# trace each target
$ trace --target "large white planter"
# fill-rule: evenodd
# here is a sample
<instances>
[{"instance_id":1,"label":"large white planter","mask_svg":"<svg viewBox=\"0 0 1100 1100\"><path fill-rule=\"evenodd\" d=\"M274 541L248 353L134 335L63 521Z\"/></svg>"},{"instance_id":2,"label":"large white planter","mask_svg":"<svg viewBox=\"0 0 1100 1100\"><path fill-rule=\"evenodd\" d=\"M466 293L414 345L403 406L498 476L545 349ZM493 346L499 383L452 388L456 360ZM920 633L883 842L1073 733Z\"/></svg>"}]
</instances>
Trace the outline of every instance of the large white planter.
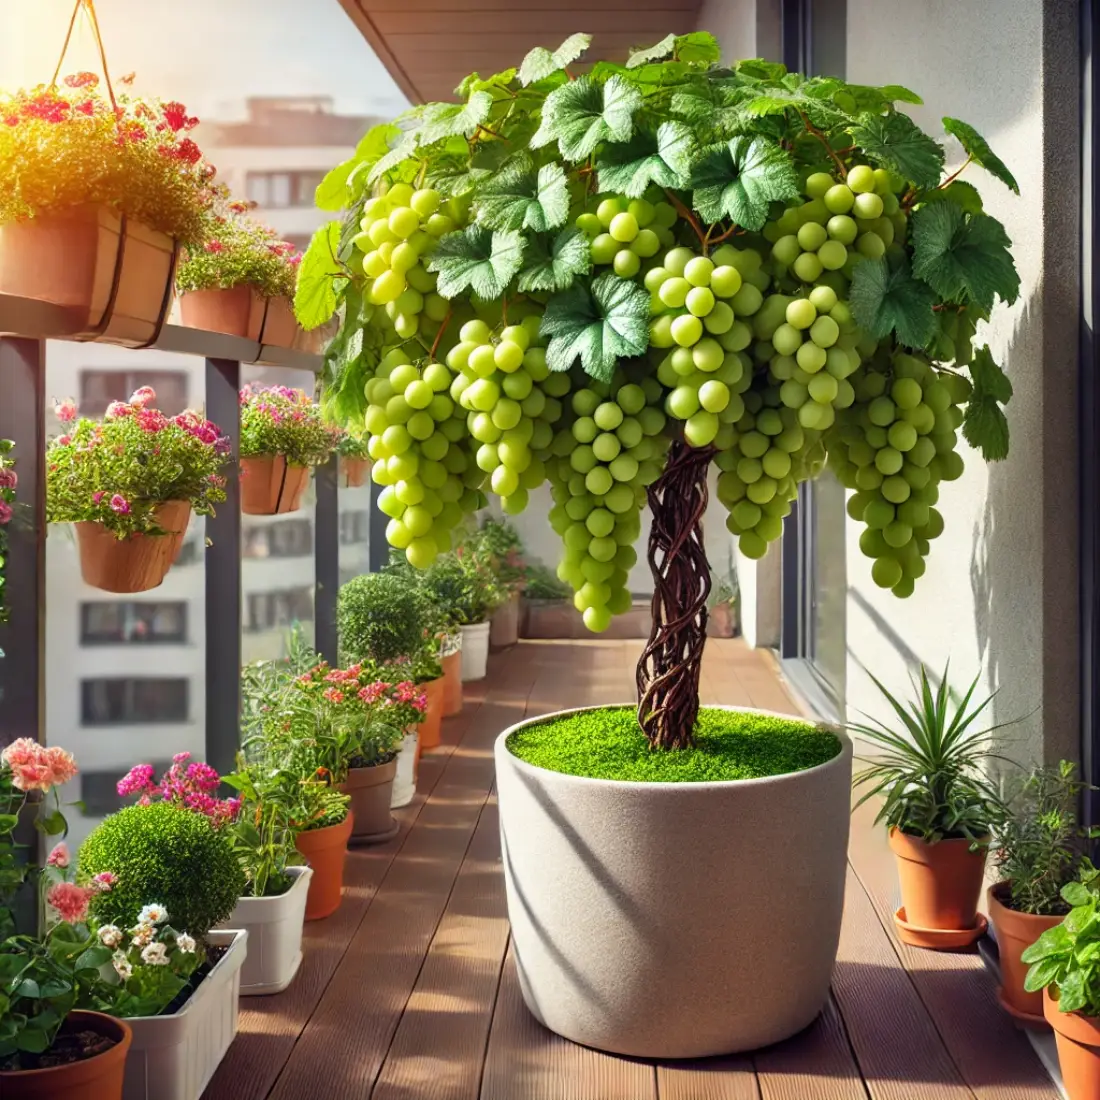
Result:
<instances>
[{"instance_id":1,"label":"large white planter","mask_svg":"<svg viewBox=\"0 0 1100 1100\"><path fill-rule=\"evenodd\" d=\"M755 1049L782 1040L810 1024L826 1002L839 938L846 873L852 745L841 733L842 752L817 768L770 778L719 783L641 783L574 777L531 766L510 754L505 741L522 723L499 735L495 755L507 900L521 990L528 1008L546 1027L576 1042L606 1051L647 1058L695 1058Z\"/></svg>"},{"instance_id":2,"label":"large white planter","mask_svg":"<svg viewBox=\"0 0 1100 1100\"><path fill-rule=\"evenodd\" d=\"M490 622L485 622L461 627L461 673L463 682L473 681L483 679L487 673L487 663L489 648Z\"/></svg>"},{"instance_id":3,"label":"large white planter","mask_svg":"<svg viewBox=\"0 0 1100 1100\"><path fill-rule=\"evenodd\" d=\"M243 930L220 930L209 933L208 942L214 946L228 946L228 950L194 992L179 1012L171 1015L127 1019L134 1037L126 1063L123 1100L199 1100L237 1032L241 970L248 948L248 933Z\"/></svg>"},{"instance_id":4,"label":"large white planter","mask_svg":"<svg viewBox=\"0 0 1100 1100\"><path fill-rule=\"evenodd\" d=\"M240 976L240 996L275 994L287 988L297 973L303 957L301 948L306 901L312 869L306 866L287 867L287 873L293 877L292 886L281 895L269 897L241 897L228 921L219 928L245 929L248 934L248 948Z\"/></svg>"},{"instance_id":5,"label":"large white planter","mask_svg":"<svg viewBox=\"0 0 1100 1100\"><path fill-rule=\"evenodd\" d=\"M399 750L391 800L391 808L398 808L408 805L413 800L416 790L419 738L418 730L414 725L406 730Z\"/></svg>"}]
</instances>

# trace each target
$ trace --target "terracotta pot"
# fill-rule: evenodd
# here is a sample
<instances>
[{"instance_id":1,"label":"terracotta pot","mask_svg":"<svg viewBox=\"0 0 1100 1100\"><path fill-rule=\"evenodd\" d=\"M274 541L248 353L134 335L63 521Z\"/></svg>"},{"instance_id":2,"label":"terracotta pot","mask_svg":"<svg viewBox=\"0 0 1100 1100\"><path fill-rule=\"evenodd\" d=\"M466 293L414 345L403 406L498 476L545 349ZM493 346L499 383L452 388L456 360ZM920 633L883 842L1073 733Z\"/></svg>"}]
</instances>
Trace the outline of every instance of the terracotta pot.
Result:
<instances>
[{"instance_id":1,"label":"terracotta pot","mask_svg":"<svg viewBox=\"0 0 1100 1100\"><path fill-rule=\"evenodd\" d=\"M1009 883L1000 883L989 888L987 895L989 917L994 926L1000 959L1002 1000L1009 1009L1020 1015L1042 1017L1042 993L1027 993L1023 987L1029 966L1019 959L1023 951L1037 940L1042 933L1061 922L1061 916L1040 916L1019 912L1004 905L1001 899L1010 900Z\"/></svg>"},{"instance_id":2,"label":"terracotta pot","mask_svg":"<svg viewBox=\"0 0 1100 1100\"><path fill-rule=\"evenodd\" d=\"M242 512L252 515L273 515L294 512L301 507L302 499L310 478L311 467L289 465L283 455L244 457L240 462L241 471L240 486Z\"/></svg>"},{"instance_id":3,"label":"terracotta pot","mask_svg":"<svg viewBox=\"0 0 1100 1100\"><path fill-rule=\"evenodd\" d=\"M493 614L490 621L490 647L496 649L509 647L517 643L519 635L519 614L521 594L517 591L512 594L507 602L500 606Z\"/></svg>"},{"instance_id":4,"label":"terracotta pot","mask_svg":"<svg viewBox=\"0 0 1100 1100\"><path fill-rule=\"evenodd\" d=\"M1057 1001L1047 989L1043 991L1043 1014L1055 1033L1063 1084L1069 1100L1096 1100L1100 1095L1100 1017L1088 1017L1075 1013L1064 1013L1059 1010Z\"/></svg>"},{"instance_id":5,"label":"terracotta pot","mask_svg":"<svg viewBox=\"0 0 1100 1100\"><path fill-rule=\"evenodd\" d=\"M970 852L971 841L966 839L948 839L931 844L893 828L888 839L897 859L903 905L908 923L927 929L960 930L974 928L987 853L986 847Z\"/></svg>"},{"instance_id":6,"label":"terracotta pot","mask_svg":"<svg viewBox=\"0 0 1100 1100\"><path fill-rule=\"evenodd\" d=\"M441 741L441 727L445 703L445 678L442 676L421 685L427 696L427 710L423 720L419 726L419 747L421 751L437 747Z\"/></svg>"},{"instance_id":7,"label":"terracotta pot","mask_svg":"<svg viewBox=\"0 0 1100 1100\"><path fill-rule=\"evenodd\" d=\"M306 921L325 918L335 912L341 901L344 866L348 840L351 835L354 823L354 812L350 811L342 823L328 827L299 833L296 839L296 848L306 859L313 872L307 897L305 916Z\"/></svg>"},{"instance_id":8,"label":"terracotta pot","mask_svg":"<svg viewBox=\"0 0 1100 1100\"><path fill-rule=\"evenodd\" d=\"M394 832L394 820L390 812L393 782L396 772L397 762L396 758L378 766L349 769L347 781L339 788L351 797L351 808L354 818L353 839L358 842L385 839Z\"/></svg>"},{"instance_id":9,"label":"terracotta pot","mask_svg":"<svg viewBox=\"0 0 1100 1100\"><path fill-rule=\"evenodd\" d=\"M70 1013L62 1027L62 1031L89 1030L114 1039L116 1044L103 1053L82 1061L50 1068L15 1072L0 1072L0 1095L6 1100L122 1100L126 1059L132 1040L131 1028L123 1021L97 1012L77 1010Z\"/></svg>"},{"instance_id":10,"label":"terracotta pot","mask_svg":"<svg viewBox=\"0 0 1100 1100\"><path fill-rule=\"evenodd\" d=\"M344 482L344 487L349 488L362 487L366 482L371 468L370 459L341 456L339 462L340 474Z\"/></svg>"},{"instance_id":11,"label":"terracotta pot","mask_svg":"<svg viewBox=\"0 0 1100 1100\"><path fill-rule=\"evenodd\" d=\"M156 510L157 522L169 533L164 535L134 534L120 540L98 523L81 521L75 524L82 576L85 583L101 590L117 593L135 593L149 590L160 585L180 551L189 520L191 508L189 501L171 501L161 504Z\"/></svg>"},{"instance_id":12,"label":"terracotta pot","mask_svg":"<svg viewBox=\"0 0 1100 1100\"><path fill-rule=\"evenodd\" d=\"M155 340L170 307L177 248L171 238L104 206L87 205L0 227L0 292L52 303L66 309L70 337L137 347Z\"/></svg>"},{"instance_id":13,"label":"terracotta pot","mask_svg":"<svg viewBox=\"0 0 1100 1100\"><path fill-rule=\"evenodd\" d=\"M294 346L300 331L295 317L290 299L285 297L274 297L266 300L266 313L264 317L260 340L263 345L289 348Z\"/></svg>"},{"instance_id":14,"label":"terracotta pot","mask_svg":"<svg viewBox=\"0 0 1100 1100\"><path fill-rule=\"evenodd\" d=\"M463 704L463 692L461 670L462 657L460 651L442 658L444 688L443 717L450 717L456 715L461 712Z\"/></svg>"},{"instance_id":15,"label":"terracotta pot","mask_svg":"<svg viewBox=\"0 0 1100 1100\"><path fill-rule=\"evenodd\" d=\"M264 312L264 300L251 285L240 285L231 288L215 289L188 292L180 296L180 315L183 326L242 337L251 341L259 341Z\"/></svg>"},{"instance_id":16,"label":"terracotta pot","mask_svg":"<svg viewBox=\"0 0 1100 1100\"><path fill-rule=\"evenodd\" d=\"M712 637L725 638L733 637L733 627L731 609L729 603L719 603L708 612L707 635Z\"/></svg>"}]
</instances>

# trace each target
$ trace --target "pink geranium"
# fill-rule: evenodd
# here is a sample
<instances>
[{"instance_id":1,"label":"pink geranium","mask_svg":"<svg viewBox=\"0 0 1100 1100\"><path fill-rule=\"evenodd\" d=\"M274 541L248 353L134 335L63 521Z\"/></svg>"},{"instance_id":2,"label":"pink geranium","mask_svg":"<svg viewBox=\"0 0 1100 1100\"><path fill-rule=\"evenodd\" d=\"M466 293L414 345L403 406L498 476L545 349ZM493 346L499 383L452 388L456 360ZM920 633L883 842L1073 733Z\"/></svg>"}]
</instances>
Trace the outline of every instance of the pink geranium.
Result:
<instances>
[{"instance_id":1,"label":"pink geranium","mask_svg":"<svg viewBox=\"0 0 1100 1100\"><path fill-rule=\"evenodd\" d=\"M10 504L0 499L0 525L6 525L11 519L13 512Z\"/></svg>"},{"instance_id":2,"label":"pink geranium","mask_svg":"<svg viewBox=\"0 0 1100 1100\"><path fill-rule=\"evenodd\" d=\"M79 923L86 919L90 901L96 891L89 887L82 887L66 881L54 885L47 891L46 901L58 913L62 920L72 924Z\"/></svg>"},{"instance_id":3,"label":"pink geranium","mask_svg":"<svg viewBox=\"0 0 1100 1100\"><path fill-rule=\"evenodd\" d=\"M142 386L132 394L129 402L132 407L143 410L156 399L156 394L152 387L148 386Z\"/></svg>"},{"instance_id":4,"label":"pink geranium","mask_svg":"<svg viewBox=\"0 0 1100 1100\"><path fill-rule=\"evenodd\" d=\"M18 481L18 476L16 471L9 467L0 467L0 489L5 488L13 489L17 487Z\"/></svg>"},{"instance_id":5,"label":"pink geranium","mask_svg":"<svg viewBox=\"0 0 1100 1100\"><path fill-rule=\"evenodd\" d=\"M78 771L71 754L60 748L47 748L28 738L20 738L8 745L0 754L0 761L11 770L13 786L25 792L36 790L47 792L55 786L68 782Z\"/></svg>"},{"instance_id":6,"label":"pink geranium","mask_svg":"<svg viewBox=\"0 0 1100 1100\"><path fill-rule=\"evenodd\" d=\"M61 842L54 847L49 854L46 861L48 866L64 869L68 867L70 863L70 853L68 847L65 843Z\"/></svg>"},{"instance_id":7,"label":"pink geranium","mask_svg":"<svg viewBox=\"0 0 1100 1100\"><path fill-rule=\"evenodd\" d=\"M58 419L64 423L69 423L76 419L78 413L78 409L75 401L71 399L66 399L56 404L54 411Z\"/></svg>"}]
</instances>

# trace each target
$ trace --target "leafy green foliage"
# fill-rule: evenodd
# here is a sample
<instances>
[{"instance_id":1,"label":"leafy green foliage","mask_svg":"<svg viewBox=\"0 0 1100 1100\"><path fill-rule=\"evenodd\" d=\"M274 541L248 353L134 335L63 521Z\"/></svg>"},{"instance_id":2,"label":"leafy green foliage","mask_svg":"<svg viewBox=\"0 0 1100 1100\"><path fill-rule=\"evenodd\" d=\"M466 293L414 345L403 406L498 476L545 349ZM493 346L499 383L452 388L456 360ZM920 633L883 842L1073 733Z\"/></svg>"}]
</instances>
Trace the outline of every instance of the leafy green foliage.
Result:
<instances>
[{"instance_id":1,"label":"leafy green foliage","mask_svg":"<svg viewBox=\"0 0 1100 1100\"><path fill-rule=\"evenodd\" d=\"M578 277L591 271L592 263L588 240L581 231L575 228L566 228L552 237L542 234L529 238L524 255L524 264L518 275L518 289L522 292L561 292L571 287Z\"/></svg>"},{"instance_id":2,"label":"leafy green foliage","mask_svg":"<svg viewBox=\"0 0 1100 1100\"><path fill-rule=\"evenodd\" d=\"M315 231L300 264L294 302L294 310L299 323L306 329L316 328L330 320L337 309L337 295L336 280L344 276L344 269L339 260L340 235L341 227L338 221L330 221Z\"/></svg>"},{"instance_id":3,"label":"leafy green foliage","mask_svg":"<svg viewBox=\"0 0 1100 1100\"><path fill-rule=\"evenodd\" d=\"M421 574L422 591L433 606L442 613L451 629L485 622L496 608L507 599L507 594L499 585L487 565L473 555L449 553L439 557L436 562Z\"/></svg>"},{"instance_id":4,"label":"leafy green foliage","mask_svg":"<svg viewBox=\"0 0 1100 1100\"><path fill-rule=\"evenodd\" d=\"M900 344L917 349L924 347L935 334L936 320L932 308L936 301L936 294L928 285L912 277L907 262L902 262L892 271L885 259L861 261L855 269L850 290L850 301L853 314L860 325L875 338L885 338L895 331Z\"/></svg>"},{"instance_id":5,"label":"leafy green foliage","mask_svg":"<svg viewBox=\"0 0 1100 1100\"><path fill-rule=\"evenodd\" d=\"M625 64L627 69L636 69L671 56L673 61L699 65L706 65L719 62L721 55L720 48L714 36L710 32L698 31L683 35L670 34L652 47L633 51Z\"/></svg>"},{"instance_id":6,"label":"leafy green foliage","mask_svg":"<svg viewBox=\"0 0 1100 1100\"><path fill-rule=\"evenodd\" d=\"M428 145L449 137L470 137L487 119L493 103L493 96L485 90L476 90L471 92L465 104L431 104L425 110L416 136L420 145Z\"/></svg>"},{"instance_id":7,"label":"leafy green foliage","mask_svg":"<svg viewBox=\"0 0 1100 1100\"><path fill-rule=\"evenodd\" d=\"M336 212L344 209L359 196L352 191L353 175L358 179L363 179L366 171L389 152L390 142L401 135L400 129L392 123L382 123L371 128L358 143L352 157L333 168L324 177L315 192L315 205L323 210Z\"/></svg>"},{"instance_id":8,"label":"leafy green foliage","mask_svg":"<svg viewBox=\"0 0 1100 1100\"><path fill-rule=\"evenodd\" d=\"M944 155L942 147L917 127L908 116L897 111L881 116L867 117L851 128L852 141L860 147L871 161L893 170L920 188L934 187L939 181L943 166Z\"/></svg>"},{"instance_id":9,"label":"leafy green foliage","mask_svg":"<svg viewBox=\"0 0 1100 1100\"><path fill-rule=\"evenodd\" d=\"M441 239L428 264L429 270L438 273L437 292L445 298L453 298L467 290L482 299L491 300L501 297L512 279L522 266L525 241L521 234L500 230L493 231L473 223L465 231L449 234Z\"/></svg>"},{"instance_id":10,"label":"leafy green foliage","mask_svg":"<svg viewBox=\"0 0 1100 1100\"><path fill-rule=\"evenodd\" d=\"M508 165L503 171L480 187L478 194L478 218L489 228L499 230L516 230L527 229L537 232L544 232L561 227L568 217L569 197L565 173L561 165L549 164L536 168L529 156L523 155Z\"/></svg>"},{"instance_id":11,"label":"leafy green foliage","mask_svg":"<svg viewBox=\"0 0 1100 1100\"><path fill-rule=\"evenodd\" d=\"M598 83L589 76L583 76L556 89L548 95L543 106L541 126L529 143L535 149L556 141L565 160L576 162L590 156L604 141L625 142L632 136L634 129L633 115L642 105L642 97L636 89L619 76L612 76L604 83Z\"/></svg>"},{"instance_id":12,"label":"leafy green foliage","mask_svg":"<svg viewBox=\"0 0 1100 1100\"><path fill-rule=\"evenodd\" d=\"M379 664L416 656L425 644L427 610L422 592L404 575L388 572L356 576L341 587L338 598L337 615L341 652L348 662L369 661Z\"/></svg>"},{"instance_id":13,"label":"leafy green foliage","mask_svg":"<svg viewBox=\"0 0 1100 1100\"><path fill-rule=\"evenodd\" d=\"M846 728L870 742L875 754L862 760L868 766L855 776L855 784L866 788L857 805L876 797L884 799L875 820L928 842L956 838L984 841L1000 809L999 795L983 774L983 762L995 758L991 744L998 725L977 729L975 723L993 700L992 695L971 707L979 677L972 682L959 703L952 709L946 667L938 690L933 691L923 664L913 701L901 703L875 677L871 677L901 724L896 729L872 718L872 724L851 724Z\"/></svg>"},{"instance_id":14,"label":"leafy green foliage","mask_svg":"<svg viewBox=\"0 0 1100 1100\"><path fill-rule=\"evenodd\" d=\"M706 149L692 167L693 206L706 221L714 222L726 217L745 229L760 230L766 219L770 203L791 198L798 194L798 180L791 160L780 147L763 138L736 137L727 143Z\"/></svg>"},{"instance_id":15,"label":"leafy green foliage","mask_svg":"<svg viewBox=\"0 0 1100 1100\"><path fill-rule=\"evenodd\" d=\"M600 189L637 198L644 195L648 187L655 185L665 188L681 188L685 186L695 145L694 137L690 128L680 121L663 122L656 130L642 128L627 143L607 145L597 161Z\"/></svg>"},{"instance_id":16,"label":"leafy green foliage","mask_svg":"<svg viewBox=\"0 0 1100 1100\"><path fill-rule=\"evenodd\" d=\"M992 150L984 138L970 125L960 120L945 116L942 121L946 132L956 137L972 161L985 169L992 175L1006 185L1015 194L1019 195L1019 187L1013 175L1004 163Z\"/></svg>"},{"instance_id":17,"label":"leafy green foliage","mask_svg":"<svg viewBox=\"0 0 1100 1100\"><path fill-rule=\"evenodd\" d=\"M987 344L976 351L970 366L973 387L962 426L963 435L971 445L980 450L987 462L1007 458L1009 448L1009 430L1003 407L1011 399L1013 391L1011 382L994 360Z\"/></svg>"},{"instance_id":18,"label":"leafy green foliage","mask_svg":"<svg viewBox=\"0 0 1100 1100\"><path fill-rule=\"evenodd\" d=\"M525 57L518 72L518 77L521 84L526 86L541 80L559 70L566 68L581 57L591 44L591 36L583 33L577 33L568 37L557 50L552 52L543 47L535 47Z\"/></svg>"},{"instance_id":19,"label":"leafy green foliage","mask_svg":"<svg viewBox=\"0 0 1100 1100\"><path fill-rule=\"evenodd\" d=\"M579 358L585 372L593 377L607 381L611 378L619 359L643 354L648 346L649 295L636 284L606 272L594 280L590 288L575 286L553 298L547 307L541 327L542 334L551 336L546 362L554 371L565 371Z\"/></svg>"}]
</instances>

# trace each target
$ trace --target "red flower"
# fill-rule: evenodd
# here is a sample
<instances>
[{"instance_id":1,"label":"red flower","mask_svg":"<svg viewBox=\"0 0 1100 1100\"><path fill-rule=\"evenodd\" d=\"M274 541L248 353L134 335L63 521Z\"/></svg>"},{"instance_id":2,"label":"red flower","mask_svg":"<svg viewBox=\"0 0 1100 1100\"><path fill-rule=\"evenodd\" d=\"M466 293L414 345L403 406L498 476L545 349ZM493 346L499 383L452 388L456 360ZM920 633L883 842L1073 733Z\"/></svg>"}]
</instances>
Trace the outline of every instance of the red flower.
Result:
<instances>
[{"instance_id":1,"label":"red flower","mask_svg":"<svg viewBox=\"0 0 1100 1100\"><path fill-rule=\"evenodd\" d=\"M206 243L203 249L207 252L216 254L224 251L224 246L220 241L214 240Z\"/></svg>"},{"instance_id":2,"label":"red flower","mask_svg":"<svg viewBox=\"0 0 1100 1100\"><path fill-rule=\"evenodd\" d=\"M75 109L78 112L84 115L89 116L93 115L95 111L95 103L92 99L87 99L76 104Z\"/></svg>"},{"instance_id":3,"label":"red flower","mask_svg":"<svg viewBox=\"0 0 1100 1100\"><path fill-rule=\"evenodd\" d=\"M175 147L175 158L190 165L194 165L201 159L202 155L201 151L197 144L190 138L185 138Z\"/></svg>"},{"instance_id":4,"label":"red flower","mask_svg":"<svg viewBox=\"0 0 1100 1100\"><path fill-rule=\"evenodd\" d=\"M63 81L67 86L73 88L95 87L99 84L99 79L98 75L92 72L85 71L66 76Z\"/></svg>"},{"instance_id":5,"label":"red flower","mask_svg":"<svg viewBox=\"0 0 1100 1100\"><path fill-rule=\"evenodd\" d=\"M164 105L163 112L164 119L168 126L173 132L177 132L185 127L188 120L186 109L183 104L173 101Z\"/></svg>"},{"instance_id":6,"label":"red flower","mask_svg":"<svg viewBox=\"0 0 1100 1100\"><path fill-rule=\"evenodd\" d=\"M148 138L148 132L145 126L135 120L126 120L119 125L117 142L121 144L141 142Z\"/></svg>"},{"instance_id":7,"label":"red flower","mask_svg":"<svg viewBox=\"0 0 1100 1100\"><path fill-rule=\"evenodd\" d=\"M3 121L7 125L13 127L19 124L20 120L19 115L12 114L4 117Z\"/></svg>"}]
</instances>

